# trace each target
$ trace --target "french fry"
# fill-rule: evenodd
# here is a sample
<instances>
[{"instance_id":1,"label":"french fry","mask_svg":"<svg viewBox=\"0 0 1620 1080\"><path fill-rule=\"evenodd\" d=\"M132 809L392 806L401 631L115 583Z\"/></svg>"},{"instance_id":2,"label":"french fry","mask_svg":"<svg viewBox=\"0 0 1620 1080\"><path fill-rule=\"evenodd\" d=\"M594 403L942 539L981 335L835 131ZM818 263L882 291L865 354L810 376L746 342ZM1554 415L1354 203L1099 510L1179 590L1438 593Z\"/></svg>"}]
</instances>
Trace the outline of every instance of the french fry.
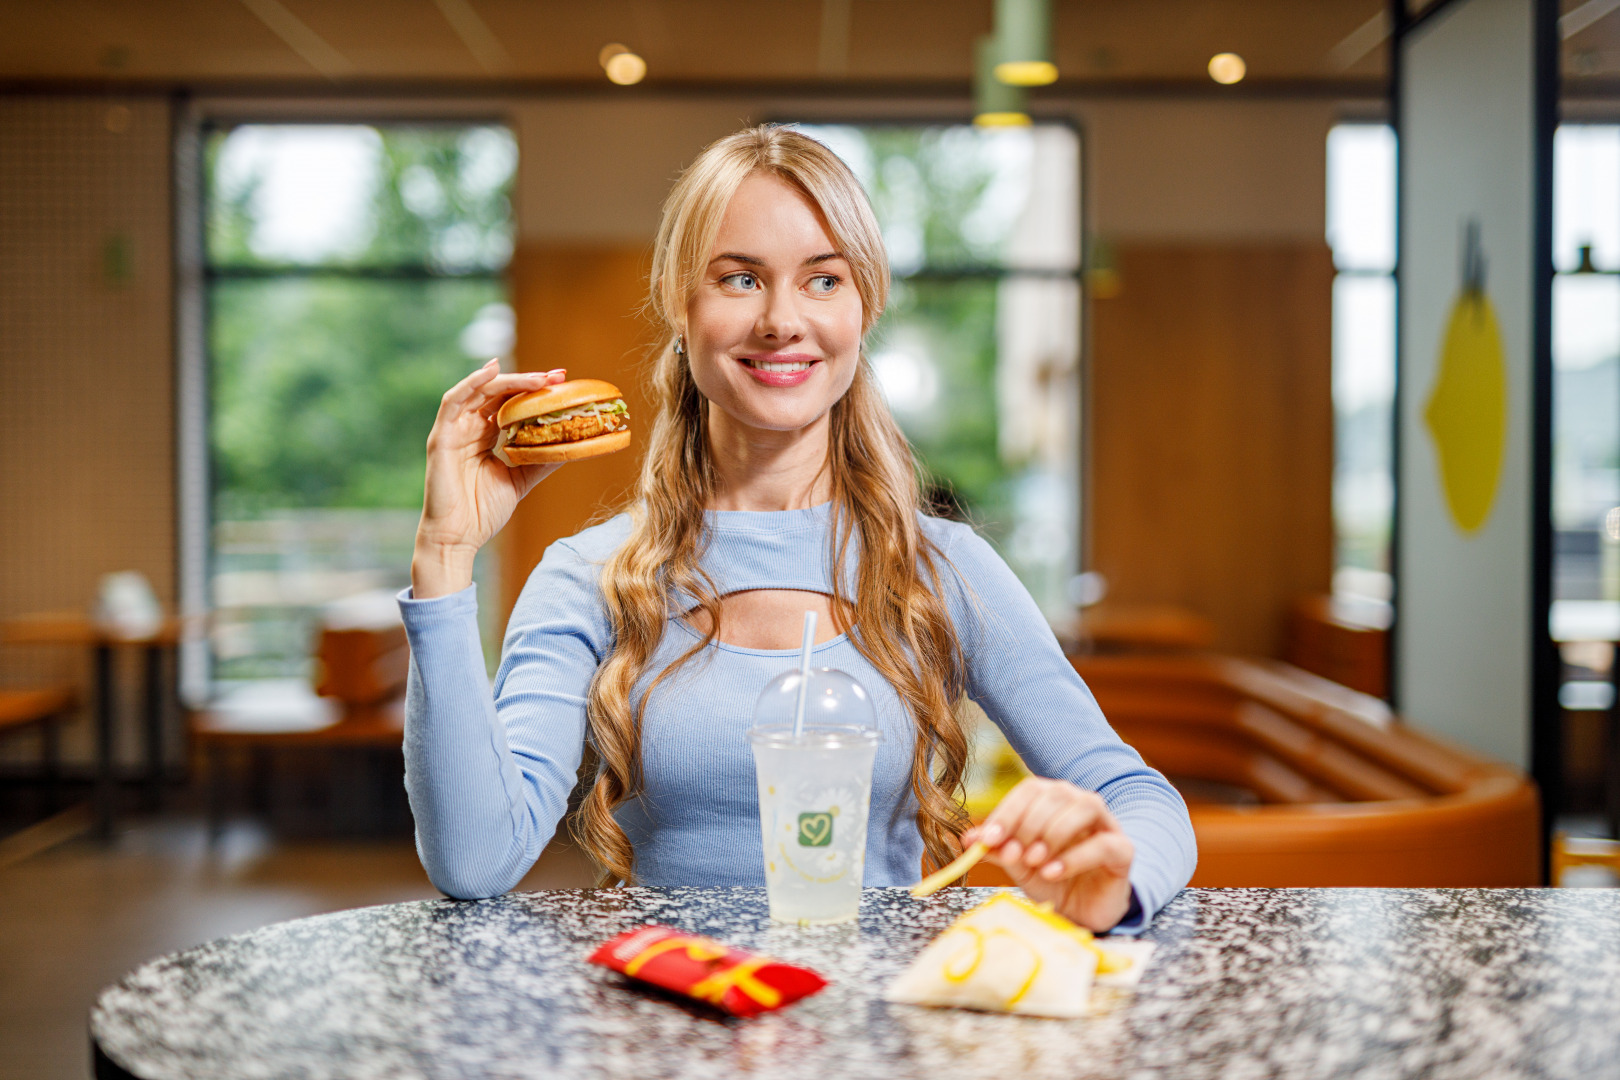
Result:
<instances>
[{"instance_id":1,"label":"french fry","mask_svg":"<svg viewBox=\"0 0 1620 1080\"><path fill-rule=\"evenodd\" d=\"M910 893L914 898L923 898L929 896L950 884L965 874L987 854L989 850L983 843L975 842L966 849L961 855L946 866L927 877L911 888Z\"/></svg>"}]
</instances>

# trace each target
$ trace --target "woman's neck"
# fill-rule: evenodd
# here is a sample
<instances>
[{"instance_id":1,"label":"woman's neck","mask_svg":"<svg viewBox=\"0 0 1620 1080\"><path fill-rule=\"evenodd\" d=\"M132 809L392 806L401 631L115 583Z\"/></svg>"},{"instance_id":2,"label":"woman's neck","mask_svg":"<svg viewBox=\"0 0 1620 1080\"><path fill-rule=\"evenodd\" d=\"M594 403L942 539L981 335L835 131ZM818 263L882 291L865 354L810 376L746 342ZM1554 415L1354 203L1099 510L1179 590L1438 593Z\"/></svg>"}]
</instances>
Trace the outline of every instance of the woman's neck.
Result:
<instances>
[{"instance_id":1,"label":"woman's neck","mask_svg":"<svg viewBox=\"0 0 1620 1080\"><path fill-rule=\"evenodd\" d=\"M826 414L803 429L784 432L743 426L711 403L709 407L709 447L717 481L716 490L706 509L728 511L777 511L803 509L828 501L831 497L831 481L827 469L830 423Z\"/></svg>"}]
</instances>

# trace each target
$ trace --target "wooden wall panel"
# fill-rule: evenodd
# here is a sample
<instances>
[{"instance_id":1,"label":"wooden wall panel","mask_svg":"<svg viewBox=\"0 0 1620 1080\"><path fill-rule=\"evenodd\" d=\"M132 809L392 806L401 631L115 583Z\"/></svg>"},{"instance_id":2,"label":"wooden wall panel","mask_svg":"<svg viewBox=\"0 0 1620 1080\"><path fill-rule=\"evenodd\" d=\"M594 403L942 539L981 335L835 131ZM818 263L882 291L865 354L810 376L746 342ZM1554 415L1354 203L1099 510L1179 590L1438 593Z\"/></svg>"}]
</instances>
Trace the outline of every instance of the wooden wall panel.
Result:
<instances>
[{"instance_id":1,"label":"wooden wall panel","mask_svg":"<svg viewBox=\"0 0 1620 1080\"><path fill-rule=\"evenodd\" d=\"M548 545L581 529L629 493L638 471L649 414L644 386L655 330L640 313L645 296L650 250L640 247L519 245L509 269L518 330L515 356L519 370L566 368L571 377L601 378L614 383L625 393L633 434L631 450L564 466L540 484L526 498L499 538L502 605L499 627L503 632L506 620L526 580Z\"/></svg>"},{"instance_id":2,"label":"wooden wall panel","mask_svg":"<svg viewBox=\"0 0 1620 1080\"><path fill-rule=\"evenodd\" d=\"M36 612L89 609L102 574L133 569L145 575L164 604L175 602L175 489L170 104L164 97L22 96L0 98L0 619ZM0 650L0 685L78 684L84 704L80 721L63 727L63 758L73 767L95 760L87 651L78 647L8 646ZM141 744L133 708L121 715L116 740L121 762L134 762ZM0 747L0 761L37 761L33 741L13 738Z\"/></svg>"},{"instance_id":3,"label":"wooden wall panel","mask_svg":"<svg viewBox=\"0 0 1620 1080\"><path fill-rule=\"evenodd\" d=\"M1287 608L1298 596L1330 589L1332 558L1331 261L1322 243L1286 242L1261 245L1120 244L1116 250L1122 293L1093 305L1093 346L1089 382L1091 567L1106 575L1112 604L1179 604L1215 621L1219 650L1279 656Z\"/></svg>"}]
</instances>

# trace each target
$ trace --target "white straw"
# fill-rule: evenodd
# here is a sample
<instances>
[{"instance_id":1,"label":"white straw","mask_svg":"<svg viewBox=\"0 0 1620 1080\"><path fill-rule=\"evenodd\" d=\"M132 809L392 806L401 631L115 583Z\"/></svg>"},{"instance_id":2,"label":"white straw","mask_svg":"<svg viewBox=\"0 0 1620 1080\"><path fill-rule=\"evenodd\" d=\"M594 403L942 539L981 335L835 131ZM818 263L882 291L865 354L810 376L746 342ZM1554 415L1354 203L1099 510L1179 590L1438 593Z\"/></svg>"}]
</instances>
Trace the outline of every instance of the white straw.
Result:
<instances>
[{"instance_id":1,"label":"white straw","mask_svg":"<svg viewBox=\"0 0 1620 1080\"><path fill-rule=\"evenodd\" d=\"M793 739L798 740L802 735L812 652L814 641L817 616L814 610L806 610L804 620L803 640L801 649L800 668L801 680L798 692L793 730Z\"/></svg>"}]
</instances>

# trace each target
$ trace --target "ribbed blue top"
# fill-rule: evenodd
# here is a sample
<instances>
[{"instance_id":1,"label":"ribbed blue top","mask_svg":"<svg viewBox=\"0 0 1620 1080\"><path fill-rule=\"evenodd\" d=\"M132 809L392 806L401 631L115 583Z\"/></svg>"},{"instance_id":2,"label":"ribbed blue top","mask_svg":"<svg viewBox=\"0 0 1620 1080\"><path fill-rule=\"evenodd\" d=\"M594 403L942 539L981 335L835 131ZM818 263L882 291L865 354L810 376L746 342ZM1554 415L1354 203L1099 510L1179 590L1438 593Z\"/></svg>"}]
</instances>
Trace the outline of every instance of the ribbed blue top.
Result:
<instances>
[{"instance_id":1,"label":"ribbed blue top","mask_svg":"<svg viewBox=\"0 0 1620 1080\"><path fill-rule=\"evenodd\" d=\"M405 729L406 784L416 822L418 851L433 883L448 895L472 899L504 893L526 873L553 835L565 811L586 738L586 694L592 675L612 649L612 631L599 585L601 566L630 532L623 515L550 546L525 586L511 616L493 692L485 676L473 589L431 600L399 599L412 651ZM1145 922L1187 883L1195 863L1195 844L1185 805L1170 784L1118 738L1068 661L1033 599L991 547L967 526L925 516L921 526L947 557L946 599L967 660L968 694L1001 729L1030 770L1100 792L1136 846L1132 880ZM745 736L757 697L771 679L796 663L796 651L759 650L715 643L659 686L646 706L642 739L643 791L617 814L635 850L637 883L656 885L763 885L764 869L752 754ZM828 505L780 512L709 512L701 564L723 594L752 588L832 592ZM915 728L894 690L842 634L816 647L814 664L844 670L869 690L883 735L874 770L865 885L902 885L916 882L923 850L909 784ZM701 637L673 613L641 687ZM671 613L684 610L681 597L671 597Z\"/></svg>"}]
</instances>

